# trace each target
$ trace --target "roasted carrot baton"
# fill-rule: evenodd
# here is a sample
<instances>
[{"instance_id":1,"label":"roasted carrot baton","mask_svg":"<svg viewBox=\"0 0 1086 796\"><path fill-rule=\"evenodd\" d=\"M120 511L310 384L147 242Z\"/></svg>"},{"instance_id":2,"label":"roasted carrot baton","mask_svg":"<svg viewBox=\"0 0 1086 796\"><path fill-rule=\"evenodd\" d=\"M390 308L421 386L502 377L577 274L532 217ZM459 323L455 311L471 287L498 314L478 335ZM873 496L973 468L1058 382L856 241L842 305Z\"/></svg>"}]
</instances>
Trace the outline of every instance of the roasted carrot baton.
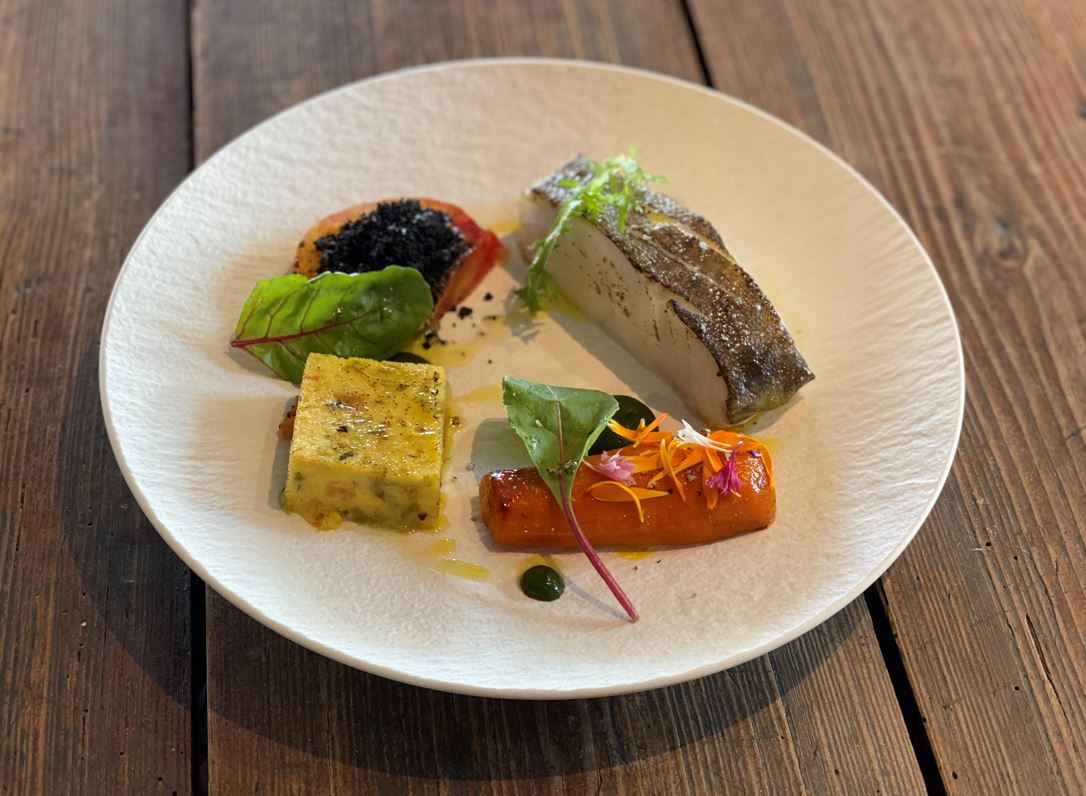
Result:
<instances>
[{"instance_id":1,"label":"roasted carrot baton","mask_svg":"<svg viewBox=\"0 0 1086 796\"><path fill-rule=\"evenodd\" d=\"M596 545L682 545L715 541L767 527L775 516L775 496L770 455L763 445L752 438L746 437L734 453L733 466L738 482L734 491L722 492L706 484L700 465L662 476L657 472L635 472L626 486L628 495L645 495L640 501L624 498L621 486L583 465L574 480L572 505L575 514L589 540ZM531 547L577 547L577 543L564 518L562 510L534 468L495 471L484 476L479 486L483 519L495 543ZM622 451L636 462L638 449L627 448ZM681 468L682 451L673 457Z\"/></svg>"}]
</instances>

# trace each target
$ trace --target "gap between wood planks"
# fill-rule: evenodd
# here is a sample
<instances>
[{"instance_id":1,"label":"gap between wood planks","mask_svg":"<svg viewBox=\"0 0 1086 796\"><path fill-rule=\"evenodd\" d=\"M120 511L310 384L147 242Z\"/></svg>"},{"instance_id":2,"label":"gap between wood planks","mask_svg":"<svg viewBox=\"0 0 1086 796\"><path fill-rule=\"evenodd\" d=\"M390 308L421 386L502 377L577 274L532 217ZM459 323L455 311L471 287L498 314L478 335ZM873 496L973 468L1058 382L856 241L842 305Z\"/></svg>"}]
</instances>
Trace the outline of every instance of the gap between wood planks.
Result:
<instances>
[{"instance_id":1,"label":"gap between wood planks","mask_svg":"<svg viewBox=\"0 0 1086 796\"><path fill-rule=\"evenodd\" d=\"M892 629L884 601L880 579L863 593L874 632L915 754L919 768L929 794L944 796L947 792L916 696L906 670L901 652Z\"/></svg>"},{"instance_id":2,"label":"gap between wood planks","mask_svg":"<svg viewBox=\"0 0 1086 796\"><path fill-rule=\"evenodd\" d=\"M901 651L892 628L886 606L880 579L863 592L875 636L909 736L928 793L943 796L947 791L912 683L908 677ZM686 22L689 27L703 81L709 87L716 88L701 41L701 37L690 4L690 0L680 0Z\"/></svg>"}]
</instances>

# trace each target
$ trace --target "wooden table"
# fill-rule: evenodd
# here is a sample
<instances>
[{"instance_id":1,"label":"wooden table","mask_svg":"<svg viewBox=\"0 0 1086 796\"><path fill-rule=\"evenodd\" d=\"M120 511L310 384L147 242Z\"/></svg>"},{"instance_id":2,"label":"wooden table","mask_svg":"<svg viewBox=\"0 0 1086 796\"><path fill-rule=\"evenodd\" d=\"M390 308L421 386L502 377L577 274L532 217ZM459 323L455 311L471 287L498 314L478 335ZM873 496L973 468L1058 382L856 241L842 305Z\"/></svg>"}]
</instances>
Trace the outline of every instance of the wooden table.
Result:
<instances>
[{"instance_id":1,"label":"wooden table","mask_svg":"<svg viewBox=\"0 0 1086 796\"><path fill-rule=\"evenodd\" d=\"M0 793L379 792L810 793L1083 793L1086 788L1086 268L1086 8L1080 0L820 0L563 0L442 2L197 0L0 0L0 673ZM690 684L620 698L542 703L459 697L396 684L325 660L257 625L190 575L136 508L110 452L97 401L98 334L110 288L127 249L156 206L192 168L248 126L318 91L397 67L463 57L524 53L621 62L711 85L779 115L837 151L887 195L931 252L957 312L967 357L968 401L959 453L943 495L912 545L876 586L821 627L766 657Z\"/></svg>"}]
</instances>

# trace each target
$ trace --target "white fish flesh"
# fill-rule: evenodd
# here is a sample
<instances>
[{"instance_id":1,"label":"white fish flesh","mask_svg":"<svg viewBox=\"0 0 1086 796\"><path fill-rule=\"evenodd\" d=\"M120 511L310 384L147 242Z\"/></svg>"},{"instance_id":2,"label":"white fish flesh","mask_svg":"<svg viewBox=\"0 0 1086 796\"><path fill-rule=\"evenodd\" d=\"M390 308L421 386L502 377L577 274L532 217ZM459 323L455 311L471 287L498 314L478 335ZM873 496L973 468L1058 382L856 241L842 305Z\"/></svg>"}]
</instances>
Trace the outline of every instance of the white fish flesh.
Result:
<instances>
[{"instance_id":1,"label":"white fish flesh","mask_svg":"<svg viewBox=\"0 0 1086 796\"><path fill-rule=\"evenodd\" d=\"M668 379L705 421L715 426L734 426L756 414L782 405L814 377L770 301L730 254L719 234L707 220L658 192L641 189L641 210L630 213L622 232L612 209L594 221L576 217L549 257L547 269L562 292L584 312L652 370ZM528 190L522 210L522 226L530 240L543 236L550 227L559 208L569 196L568 180L582 182L591 177L588 160L581 155Z\"/></svg>"}]
</instances>

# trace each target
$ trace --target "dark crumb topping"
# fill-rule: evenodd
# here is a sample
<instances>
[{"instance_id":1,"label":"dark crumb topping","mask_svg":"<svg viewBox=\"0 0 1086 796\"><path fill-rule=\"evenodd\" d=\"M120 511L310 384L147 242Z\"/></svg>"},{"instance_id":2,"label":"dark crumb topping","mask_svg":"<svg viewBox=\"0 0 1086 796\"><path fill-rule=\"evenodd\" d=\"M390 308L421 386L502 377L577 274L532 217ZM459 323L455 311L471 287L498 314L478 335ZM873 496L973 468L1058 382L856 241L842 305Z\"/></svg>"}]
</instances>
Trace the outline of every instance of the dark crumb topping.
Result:
<instances>
[{"instance_id":1,"label":"dark crumb topping","mask_svg":"<svg viewBox=\"0 0 1086 796\"><path fill-rule=\"evenodd\" d=\"M337 233L316 239L315 246L321 255L318 272L366 273L394 265L417 268L432 288L439 288L449 272L469 248L458 231L452 227L448 215L440 211L423 207L415 200L403 199L379 204L374 210L346 223Z\"/></svg>"},{"instance_id":2,"label":"dark crumb topping","mask_svg":"<svg viewBox=\"0 0 1086 796\"><path fill-rule=\"evenodd\" d=\"M447 345L447 341L440 338L437 332L430 328L425 334L422 346L425 350L429 350L434 344ZM437 375L435 375L435 381L438 379Z\"/></svg>"}]
</instances>

